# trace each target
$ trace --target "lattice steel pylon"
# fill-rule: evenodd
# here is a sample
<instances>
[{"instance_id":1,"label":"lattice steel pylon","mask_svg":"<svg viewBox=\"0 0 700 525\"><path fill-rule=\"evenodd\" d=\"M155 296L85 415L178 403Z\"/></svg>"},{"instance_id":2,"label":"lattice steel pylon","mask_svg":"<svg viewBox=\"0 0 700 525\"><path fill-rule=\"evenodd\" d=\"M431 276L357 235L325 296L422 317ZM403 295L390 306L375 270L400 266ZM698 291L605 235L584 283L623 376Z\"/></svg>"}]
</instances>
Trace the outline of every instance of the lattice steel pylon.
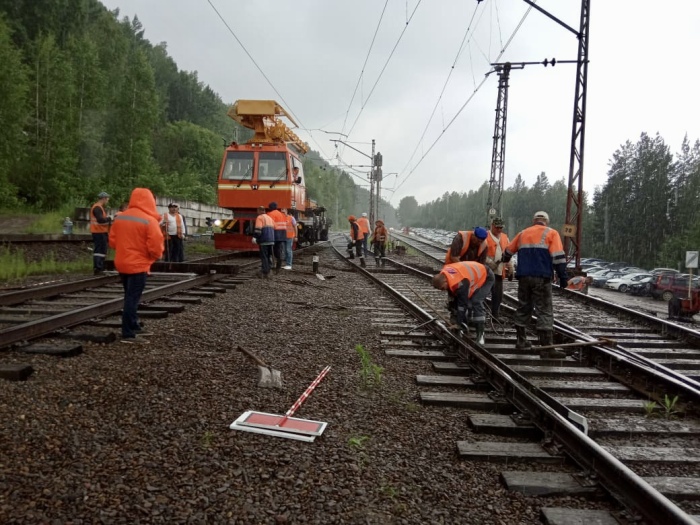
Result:
<instances>
[{"instance_id":1,"label":"lattice steel pylon","mask_svg":"<svg viewBox=\"0 0 700 525\"><path fill-rule=\"evenodd\" d=\"M504 185L504 172L506 141L507 115L509 76L511 68L510 62L494 66L499 77L498 92L494 130L490 180L487 204L487 217L489 225L493 217L501 215L501 201Z\"/></svg>"},{"instance_id":2,"label":"lattice steel pylon","mask_svg":"<svg viewBox=\"0 0 700 525\"><path fill-rule=\"evenodd\" d=\"M574 260L576 269L580 270L580 253L582 234L584 154L588 65L590 10L590 0L582 0L578 41L577 70L569 170L568 191L564 232L564 246L568 261Z\"/></svg>"}]
</instances>

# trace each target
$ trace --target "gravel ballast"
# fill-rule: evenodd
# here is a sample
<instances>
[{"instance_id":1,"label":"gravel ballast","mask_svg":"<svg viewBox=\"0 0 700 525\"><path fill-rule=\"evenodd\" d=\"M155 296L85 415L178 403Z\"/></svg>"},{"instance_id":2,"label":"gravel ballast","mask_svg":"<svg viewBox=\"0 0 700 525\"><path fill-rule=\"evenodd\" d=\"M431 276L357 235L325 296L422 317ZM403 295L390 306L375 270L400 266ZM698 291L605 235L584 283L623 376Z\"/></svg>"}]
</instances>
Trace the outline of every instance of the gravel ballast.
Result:
<instances>
[{"instance_id":1,"label":"gravel ballast","mask_svg":"<svg viewBox=\"0 0 700 525\"><path fill-rule=\"evenodd\" d=\"M151 344L142 346L84 344L84 354L67 360L6 352L2 362L31 363L36 373L26 382L0 382L0 523L352 523L393 524L455 523L540 524L540 509L543 505L588 508L609 508L607 502L559 498L536 498L506 491L498 479L501 470L518 470L518 466L464 462L457 457L456 440L487 440L468 429L466 411L454 408L422 407L417 400L416 374L431 374L429 362L386 358L380 346L380 328L372 327L370 306L386 299L364 280L327 255L321 255L326 282L315 279L301 256L293 269L268 280L254 279L167 319L147 321ZM230 430L229 425L246 410L283 414L327 364L333 368L295 416L329 422L325 432L313 444ZM283 372L284 390L260 389L256 366L235 349L240 344ZM362 344L384 370L379 387L363 390L356 344ZM546 466L533 468L572 471L570 466Z\"/></svg>"}]
</instances>

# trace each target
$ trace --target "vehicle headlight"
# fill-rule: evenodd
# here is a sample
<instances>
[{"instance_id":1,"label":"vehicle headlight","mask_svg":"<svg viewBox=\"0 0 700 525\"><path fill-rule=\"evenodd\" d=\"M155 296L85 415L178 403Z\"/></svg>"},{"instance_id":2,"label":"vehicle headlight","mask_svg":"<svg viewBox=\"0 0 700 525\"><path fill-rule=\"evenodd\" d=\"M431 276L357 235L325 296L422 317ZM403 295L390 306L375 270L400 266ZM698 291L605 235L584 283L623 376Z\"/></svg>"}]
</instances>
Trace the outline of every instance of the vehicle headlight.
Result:
<instances>
[{"instance_id":1,"label":"vehicle headlight","mask_svg":"<svg viewBox=\"0 0 700 525\"><path fill-rule=\"evenodd\" d=\"M218 219L214 221L214 225L218 227L221 226L222 222L222 221Z\"/></svg>"}]
</instances>

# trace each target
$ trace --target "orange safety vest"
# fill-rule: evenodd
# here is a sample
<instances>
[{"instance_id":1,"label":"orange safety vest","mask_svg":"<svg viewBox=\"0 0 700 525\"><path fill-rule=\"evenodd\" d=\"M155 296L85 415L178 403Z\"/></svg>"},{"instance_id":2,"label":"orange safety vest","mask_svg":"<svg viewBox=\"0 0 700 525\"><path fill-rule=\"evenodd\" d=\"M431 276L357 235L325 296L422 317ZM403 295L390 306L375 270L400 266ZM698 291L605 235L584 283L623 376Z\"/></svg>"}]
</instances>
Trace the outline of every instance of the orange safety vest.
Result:
<instances>
[{"instance_id":1,"label":"orange safety vest","mask_svg":"<svg viewBox=\"0 0 700 525\"><path fill-rule=\"evenodd\" d=\"M356 221L350 223L350 236L352 240L360 240L363 238L363 234L359 225ZM352 226L357 226L357 230L356 231L354 227Z\"/></svg>"},{"instance_id":2,"label":"orange safety vest","mask_svg":"<svg viewBox=\"0 0 700 525\"><path fill-rule=\"evenodd\" d=\"M462 236L462 247L459 256L460 258L464 256L468 250L471 237L474 235L473 231L459 231L457 234ZM486 241L482 241L477 253L479 256L487 249L487 245ZM447 252L445 258L445 264L450 264L451 247Z\"/></svg>"},{"instance_id":3,"label":"orange safety vest","mask_svg":"<svg viewBox=\"0 0 700 525\"><path fill-rule=\"evenodd\" d=\"M441 271L447 278L448 289L454 294L459 286L459 283L465 279L469 280L470 286L469 297L471 298L475 291L485 283L487 276L487 272L486 268L483 264L473 261L462 261L464 262L453 263L445 265Z\"/></svg>"},{"instance_id":4,"label":"orange safety vest","mask_svg":"<svg viewBox=\"0 0 700 525\"><path fill-rule=\"evenodd\" d=\"M573 278L568 282L567 289L577 291L583 291L586 286L586 278L584 277L578 276Z\"/></svg>"},{"instance_id":5,"label":"orange safety vest","mask_svg":"<svg viewBox=\"0 0 700 525\"><path fill-rule=\"evenodd\" d=\"M96 208L101 208L104 217L106 217L106 212L102 205L98 203L94 203L90 210L90 229L91 233L109 233L109 223L102 224L98 223L96 217L95 219L94 210Z\"/></svg>"},{"instance_id":6,"label":"orange safety vest","mask_svg":"<svg viewBox=\"0 0 700 525\"><path fill-rule=\"evenodd\" d=\"M370 227L369 220L365 217L361 217L356 221L360 229L360 233L364 235L365 234L369 234L370 232Z\"/></svg>"},{"instance_id":7,"label":"orange safety vest","mask_svg":"<svg viewBox=\"0 0 700 525\"><path fill-rule=\"evenodd\" d=\"M180 215L177 211L173 217L176 223L176 234L178 238L183 238L182 226L182 222L180 218ZM169 213L165 213L163 216L163 229L165 235L169 235L168 233L169 217L168 218Z\"/></svg>"},{"instance_id":8,"label":"orange safety vest","mask_svg":"<svg viewBox=\"0 0 700 525\"><path fill-rule=\"evenodd\" d=\"M286 218L287 223L286 226L286 233L287 239L292 239L296 237L296 229L293 223L294 219L292 215L287 215Z\"/></svg>"},{"instance_id":9,"label":"orange safety vest","mask_svg":"<svg viewBox=\"0 0 700 525\"><path fill-rule=\"evenodd\" d=\"M486 239L487 245L487 256L491 258L495 258L496 252L496 243L493 238L490 230ZM502 257L505 253L506 248L509 243L509 240L506 234L503 231L498 238L501 250ZM507 271L505 264L502 273L502 277L506 277Z\"/></svg>"}]
</instances>

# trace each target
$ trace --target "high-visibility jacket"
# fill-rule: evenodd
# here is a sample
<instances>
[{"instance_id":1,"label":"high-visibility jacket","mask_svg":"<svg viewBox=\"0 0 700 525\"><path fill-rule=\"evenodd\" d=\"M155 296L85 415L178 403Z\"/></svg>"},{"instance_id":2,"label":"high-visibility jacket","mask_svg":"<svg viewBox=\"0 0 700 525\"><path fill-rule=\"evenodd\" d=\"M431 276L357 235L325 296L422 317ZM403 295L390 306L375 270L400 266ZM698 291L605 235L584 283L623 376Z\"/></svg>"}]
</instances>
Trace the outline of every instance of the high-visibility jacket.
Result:
<instances>
[{"instance_id":1,"label":"high-visibility jacket","mask_svg":"<svg viewBox=\"0 0 700 525\"><path fill-rule=\"evenodd\" d=\"M358 224L357 225L357 221L354 221L350 223L350 236L353 241L361 240L363 239L363 235Z\"/></svg>"},{"instance_id":2,"label":"high-visibility jacket","mask_svg":"<svg viewBox=\"0 0 700 525\"><path fill-rule=\"evenodd\" d=\"M273 220L274 224L274 239L277 243L277 241L285 241L287 237L287 223L286 216L279 210L275 209L268 212L267 215Z\"/></svg>"},{"instance_id":3,"label":"high-visibility jacket","mask_svg":"<svg viewBox=\"0 0 700 525\"><path fill-rule=\"evenodd\" d=\"M109 221L105 219L107 216L104 208L98 201L90 208L90 229L91 233L109 233ZM96 208L97 209L101 210L101 214L105 221L106 222L100 223L94 213Z\"/></svg>"},{"instance_id":4,"label":"high-visibility jacket","mask_svg":"<svg viewBox=\"0 0 700 525\"><path fill-rule=\"evenodd\" d=\"M557 231L543 224L536 223L517 234L511 243L506 247L506 255L509 257L518 252L518 263L516 273L517 278L528 276L535 277L552 278L554 268L560 278L566 278L566 261L561 239Z\"/></svg>"},{"instance_id":5,"label":"high-visibility jacket","mask_svg":"<svg viewBox=\"0 0 700 525\"><path fill-rule=\"evenodd\" d=\"M255 239L258 245L267 245L274 244L275 239L274 222L272 218L267 214L263 213L258 215L255 222L255 227L253 236Z\"/></svg>"},{"instance_id":6,"label":"high-visibility jacket","mask_svg":"<svg viewBox=\"0 0 700 525\"><path fill-rule=\"evenodd\" d=\"M296 231L297 231L295 218L291 215L286 215L286 239L293 239L297 236Z\"/></svg>"},{"instance_id":7,"label":"high-visibility jacket","mask_svg":"<svg viewBox=\"0 0 700 525\"><path fill-rule=\"evenodd\" d=\"M474 231L459 231L457 235L462 236L462 245L461 250L459 254L459 258L462 259L468 251L470 244L471 237L474 235ZM486 252L487 248L487 243L483 240L478 248L477 254L479 257ZM450 265L451 261L450 256L451 256L452 248L450 247L447 252L445 258L445 263Z\"/></svg>"},{"instance_id":8,"label":"high-visibility jacket","mask_svg":"<svg viewBox=\"0 0 700 525\"><path fill-rule=\"evenodd\" d=\"M576 276L569 280L566 289L583 292L586 293L588 286L586 282L586 277Z\"/></svg>"},{"instance_id":9,"label":"high-visibility jacket","mask_svg":"<svg viewBox=\"0 0 700 525\"><path fill-rule=\"evenodd\" d=\"M164 249L163 235L159 223L161 217L156 208L155 200L150 190L145 188L135 188L131 195L128 209L116 217L109 232L109 245L116 250L115 267L119 273L132 274L148 272L152 264L162 256Z\"/></svg>"},{"instance_id":10,"label":"high-visibility jacket","mask_svg":"<svg viewBox=\"0 0 700 525\"><path fill-rule=\"evenodd\" d=\"M503 232L501 232L498 238L498 244L492 233L490 231L486 239L487 247L487 257L495 261L502 259L502 257L505 253L506 248L509 243L508 236ZM505 264L502 263L495 268L491 265L495 275L501 275L502 277L506 277L507 271ZM500 253L497 257L497 247L500 247ZM500 266L500 272L496 271Z\"/></svg>"},{"instance_id":11,"label":"high-visibility jacket","mask_svg":"<svg viewBox=\"0 0 700 525\"><path fill-rule=\"evenodd\" d=\"M360 233L364 236L365 236L369 235L370 231L370 225L369 220L365 217L361 217L356 221L360 229Z\"/></svg>"},{"instance_id":12,"label":"high-visibility jacket","mask_svg":"<svg viewBox=\"0 0 700 525\"><path fill-rule=\"evenodd\" d=\"M186 233L186 226L183 217L177 211L173 216L168 212L163 215L163 221L162 223L165 235L175 235L179 238L183 238Z\"/></svg>"},{"instance_id":13,"label":"high-visibility jacket","mask_svg":"<svg viewBox=\"0 0 700 525\"><path fill-rule=\"evenodd\" d=\"M389 235L387 230L382 221L377 221L377 225L372 236L372 242L376 244L384 245L388 239Z\"/></svg>"},{"instance_id":14,"label":"high-visibility jacket","mask_svg":"<svg viewBox=\"0 0 700 525\"><path fill-rule=\"evenodd\" d=\"M462 261L462 262L446 264L440 272L446 276L449 292L454 296L461 282L466 279L470 282L470 287L468 297L471 298L475 291L485 283L487 278L487 269L483 264L472 261Z\"/></svg>"}]
</instances>

